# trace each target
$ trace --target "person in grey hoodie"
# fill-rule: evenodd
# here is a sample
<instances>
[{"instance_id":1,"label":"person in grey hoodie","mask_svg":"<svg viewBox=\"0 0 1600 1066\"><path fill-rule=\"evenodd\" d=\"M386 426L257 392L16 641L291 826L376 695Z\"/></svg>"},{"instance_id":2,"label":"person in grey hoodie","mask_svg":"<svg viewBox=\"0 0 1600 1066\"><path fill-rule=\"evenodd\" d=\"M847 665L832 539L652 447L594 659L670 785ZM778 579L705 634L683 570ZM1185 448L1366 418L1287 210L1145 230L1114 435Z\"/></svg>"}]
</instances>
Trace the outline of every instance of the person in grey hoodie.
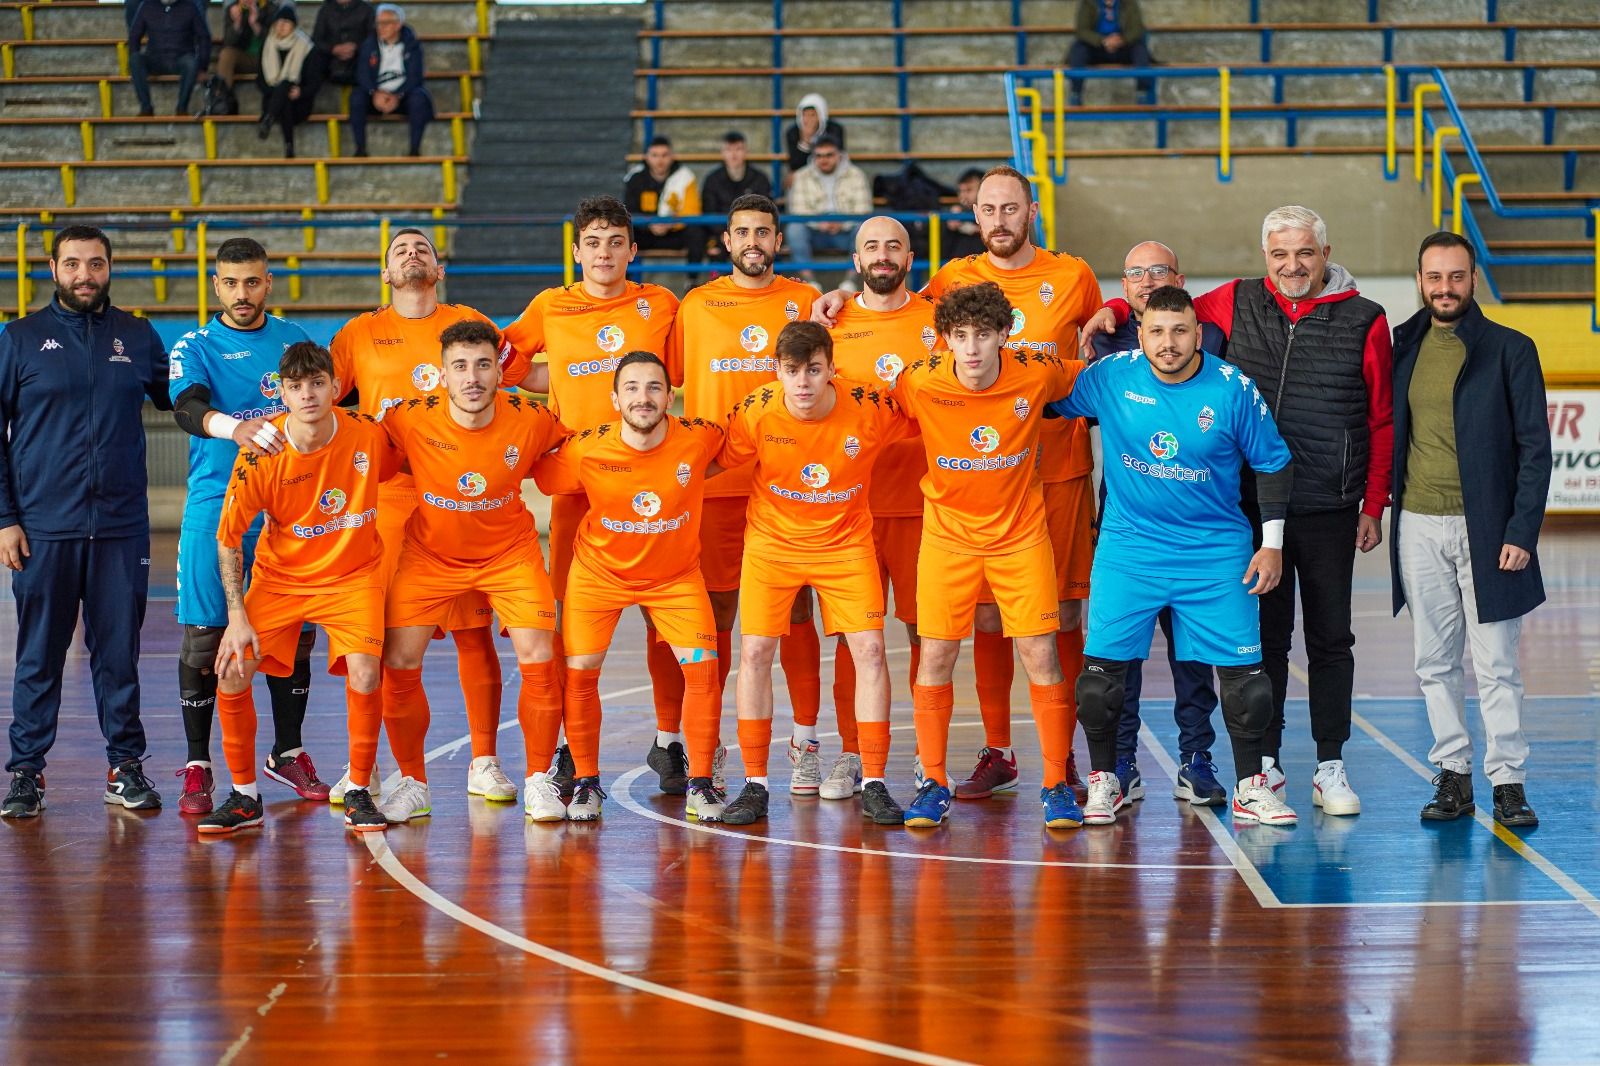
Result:
<instances>
[{"instance_id":1,"label":"person in grey hoodie","mask_svg":"<svg viewBox=\"0 0 1600 1066\"><path fill-rule=\"evenodd\" d=\"M817 139L824 134L831 136L842 151L845 146L845 131L837 121L830 119L827 101L820 93L808 93L802 97L796 107L794 124L788 127L785 133L788 171L784 180L785 190L791 184L794 173L808 165Z\"/></svg>"}]
</instances>

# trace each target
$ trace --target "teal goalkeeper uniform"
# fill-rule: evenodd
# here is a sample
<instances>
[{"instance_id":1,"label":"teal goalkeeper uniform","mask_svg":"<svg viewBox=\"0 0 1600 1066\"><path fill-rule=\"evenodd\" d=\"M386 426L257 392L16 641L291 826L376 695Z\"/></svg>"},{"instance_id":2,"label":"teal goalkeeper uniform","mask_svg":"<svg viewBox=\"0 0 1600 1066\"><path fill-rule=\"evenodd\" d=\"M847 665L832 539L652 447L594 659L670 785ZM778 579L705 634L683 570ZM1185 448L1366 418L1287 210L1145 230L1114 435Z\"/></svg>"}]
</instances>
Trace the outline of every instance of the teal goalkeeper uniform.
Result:
<instances>
[{"instance_id":1,"label":"teal goalkeeper uniform","mask_svg":"<svg viewBox=\"0 0 1600 1066\"><path fill-rule=\"evenodd\" d=\"M1199 372L1177 385L1160 380L1140 350L1104 357L1082 371L1068 396L1049 405L1052 413L1066 417L1093 417L1100 421L1107 500L1092 570L1086 655L1121 661L1147 658L1158 612L1171 606L1177 659L1217 666L1247 666L1261 659L1258 603L1242 580L1253 553L1251 528L1240 507L1240 475L1244 463L1263 474L1283 470L1292 458L1256 385L1234 366L1203 352Z\"/></svg>"}]
</instances>

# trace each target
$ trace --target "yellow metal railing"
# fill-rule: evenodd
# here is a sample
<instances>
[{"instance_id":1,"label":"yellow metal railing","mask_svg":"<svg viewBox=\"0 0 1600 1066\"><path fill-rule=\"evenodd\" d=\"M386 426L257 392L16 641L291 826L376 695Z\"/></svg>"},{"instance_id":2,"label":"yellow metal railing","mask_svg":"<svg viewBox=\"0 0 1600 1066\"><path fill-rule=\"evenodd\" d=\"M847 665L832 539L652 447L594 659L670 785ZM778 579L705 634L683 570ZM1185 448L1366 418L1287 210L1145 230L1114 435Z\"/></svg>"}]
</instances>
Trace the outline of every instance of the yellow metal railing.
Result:
<instances>
[{"instance_id":1,"label":"yellow metal railing","mask_svg":"<svg viewBox=\"0 0 1600 1066\"><path fill-rule=\"evenodd\" d=\"M573 254L573 246L575 242L575 233L573 220L568 219L563 222L562 235L563 276L564 285L571 286L575 280L575 266Z\"/></svg>"},{"instance_id":2,"label":"yellow metal railing","mask_svg":"<svg viewBox=\"0 0 1600 1066\"><path fill-rule=\"evenodd\" d=\"M1220 67L1218 71L1219 79L1219 150L1218 171L1220 180L1231 180L1231 71L1226 67Z\"/></svg>"},{"instance_id":3,"label":"yellow metal railing","mask_svg":"<svg viewBox=\"0 0 1600 1066\"><path fill-rule=\"evenodd\" d=\"M1446 137L1459 136L1460 128L1453 126L1444 126L1435 129L1432 140L1432 224L1436 229L1442 224L1443 174L1442 170L1443 154L1442 143Z\"/></svg>"},{"instance_id":4,"label":"yellow metal railing","mask_svg":"<svg viewBox=\"0 0 1600 1066\"><path fill-rule=\"evenodd\" d=\"M1430 93L1439 93L1440 87L1435 83L1424 83L1415 87L1412 100L1413 116L1413 148L1415 181L1420 185L1424 180L1424 145L1426 140L1423 134L1423 98Z\"/></svg>"},{"instance_id":5,"label":"yellow metal railing","mask_svg":"<svg viewBox=\"0 0 1600 1066\"><path fill-rule=\"evenodd\" d=\"M387 251L390 243L391 221L386 215L380 221L380 246L384 249L380 253L380 271L382 271L380 289L380 306L389 305L391 290L386 274L387 264Z\"/></svg>"},{"instance_id":6,"label":"yellow metal railing","mask_svg":"<svg viewBox=\"0 0 1600 1066\"><path fill-rule=\"evenodd\" d=\"M27 243L27 235L29 227L27 223L18 223L16 228L17 312L19 318L27 315L30 294L29 289Z\"/></svg>"},{"instance_id":7,"label":"yellow metal railing","mask_svg":"<svg viewBox=\"0 0 1600 1066\"><path fill-rule=\"evenodd\" d=\"M165 274L165 260L160 257L151 257L151 269L158 272L152 278L154 296L157 303L165 304L168 299L168 280Z\"/></svg>"},{"instance_id":8,"label":"yellow metal railing","mask_svg":"<svg viewBox=\"0 0 1600 1066\"><path fill-rule=\"evenodd\" d=\"M1016 98L1027 103L1031 120L1029 129L1021 133L1022 139L1032 145L1031 160L1031 172L1025 176L1036 187L1041 223L1044 231L1046 248L1056 248L1055 186L1049 167L1050 150L1042 126L1042 97L1039 90L1025 87L1016 89Z\"/></svg>"},{"instance_id":9,"label":"yellow metal railing","mask_svg":"<svg viewBox=\"0 0 1600 1066\"><path fill-rule=\"evenodd\" d=\"M197 294L197 324L202 327L206 324L208 317L207 274L207 222L201 221L196 223L195 232L195 251Z\"/></svg>"},{"instance_id":10,"label":"yellow metal railing","mask_svg":"<svg viewBox=\"0 0 1600 1066\"><path fill-rule=\"evenodd\" d=\"M942 232L943 226L938 213L934 212L929 214L928 227L928 242L929 268L930 276L941 268L943 264L942 245Z\"/></svg>"},{"instance_id":11,"label":"yellow metal railing","mask_svg":"<svg viewBox=\"0 0 1600 1066\"><path fill-rule=\"evenodd\" d=\"M1385 177L1391 179L1397 177L1397 76L1393 65L1384 65L1385 81Z\"/></svg>"},{"instance_id":12,"label":"yellow metal railing","mask_svg":"<svg viewBox=\"0 0 1600 1066\"><path fill-rule=\"evenodd\" d=\"M95 158L95 136L92 122L85 120L80 122L80 133L83 151L83 158L85 162L92 162Z\"/></svg>"},{"instance_id":13,"label":"yellow metal railing","mask_svg":"<svg viewBox=\"0 0 1600 1066\"><path fill-rule=\"evenodd\" d=\"M1477 174L1464 174L1456 175L1453 185L1451 225L1452 232L1460 236L1464 231L1463 214L1463 189L1466 184L1481 184L1481 177Z\"/></svg>"},{"instance_id":14,"label":"yellow metal railing","mask_svg":"<svg viewBox=\"0 0 1600 1066\"><path fill-rule=\"evenodd\" d=\"M1600 333L1600 208L1595 208L1593 212L1592 230L1595 235L1594 242L1594 290L1595 302L1592 309L1591 328Z\"/></svg>"}]
</instances>

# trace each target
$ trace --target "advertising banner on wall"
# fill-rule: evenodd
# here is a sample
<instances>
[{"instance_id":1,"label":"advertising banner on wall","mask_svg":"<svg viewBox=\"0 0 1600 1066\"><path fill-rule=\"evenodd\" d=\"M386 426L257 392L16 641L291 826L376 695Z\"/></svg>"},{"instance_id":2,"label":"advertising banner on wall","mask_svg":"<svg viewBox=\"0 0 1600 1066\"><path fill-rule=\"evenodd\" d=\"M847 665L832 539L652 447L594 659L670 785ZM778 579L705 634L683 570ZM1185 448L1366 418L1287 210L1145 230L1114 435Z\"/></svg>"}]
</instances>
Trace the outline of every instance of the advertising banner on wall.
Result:
<instances>
[{"instance_id":1,"label":"advertising banner on wall","mask_svg":"<svg viewBox=\"0 0 1600 1066\"><path fill-rule=\"evenodd\" d=\"M1600 513L1600 389L1573 389L1553 388L1546 391L1553 457L1553 469L1547 504L1547 513Z\"/></svg>"}]
</instances>

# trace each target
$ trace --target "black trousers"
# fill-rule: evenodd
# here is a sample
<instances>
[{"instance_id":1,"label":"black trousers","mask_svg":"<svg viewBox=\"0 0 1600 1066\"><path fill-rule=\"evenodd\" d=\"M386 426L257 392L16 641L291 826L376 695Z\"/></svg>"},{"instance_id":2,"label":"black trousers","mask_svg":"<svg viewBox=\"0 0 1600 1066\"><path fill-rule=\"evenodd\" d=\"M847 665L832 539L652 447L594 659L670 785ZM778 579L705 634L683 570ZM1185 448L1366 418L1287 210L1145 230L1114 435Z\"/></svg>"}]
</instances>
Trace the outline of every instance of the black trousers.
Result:
<instances>
[{"instance_id":1,"label":"black trousers","mask_svg":"<svg viewBox=\"0 0 1600 1066\"><path fill-rule=\"evenodd\" d=\"M1109 51L1101 47L1091 46L1080 40L1075 39L1069 48L1066 63L1068 67L1078 68L1099 65L1122 65L1142 68L1152 66L1153 62L1146 40L1141 38L1136 41L1125 43L1124 47L1116 51ZM1070 92L1075 96L1081 95L1085 78L1069 78ZM1154 88L1152 79L1137 79L1138 92L1149 94Z\"/></svg>"}]
</instances>

